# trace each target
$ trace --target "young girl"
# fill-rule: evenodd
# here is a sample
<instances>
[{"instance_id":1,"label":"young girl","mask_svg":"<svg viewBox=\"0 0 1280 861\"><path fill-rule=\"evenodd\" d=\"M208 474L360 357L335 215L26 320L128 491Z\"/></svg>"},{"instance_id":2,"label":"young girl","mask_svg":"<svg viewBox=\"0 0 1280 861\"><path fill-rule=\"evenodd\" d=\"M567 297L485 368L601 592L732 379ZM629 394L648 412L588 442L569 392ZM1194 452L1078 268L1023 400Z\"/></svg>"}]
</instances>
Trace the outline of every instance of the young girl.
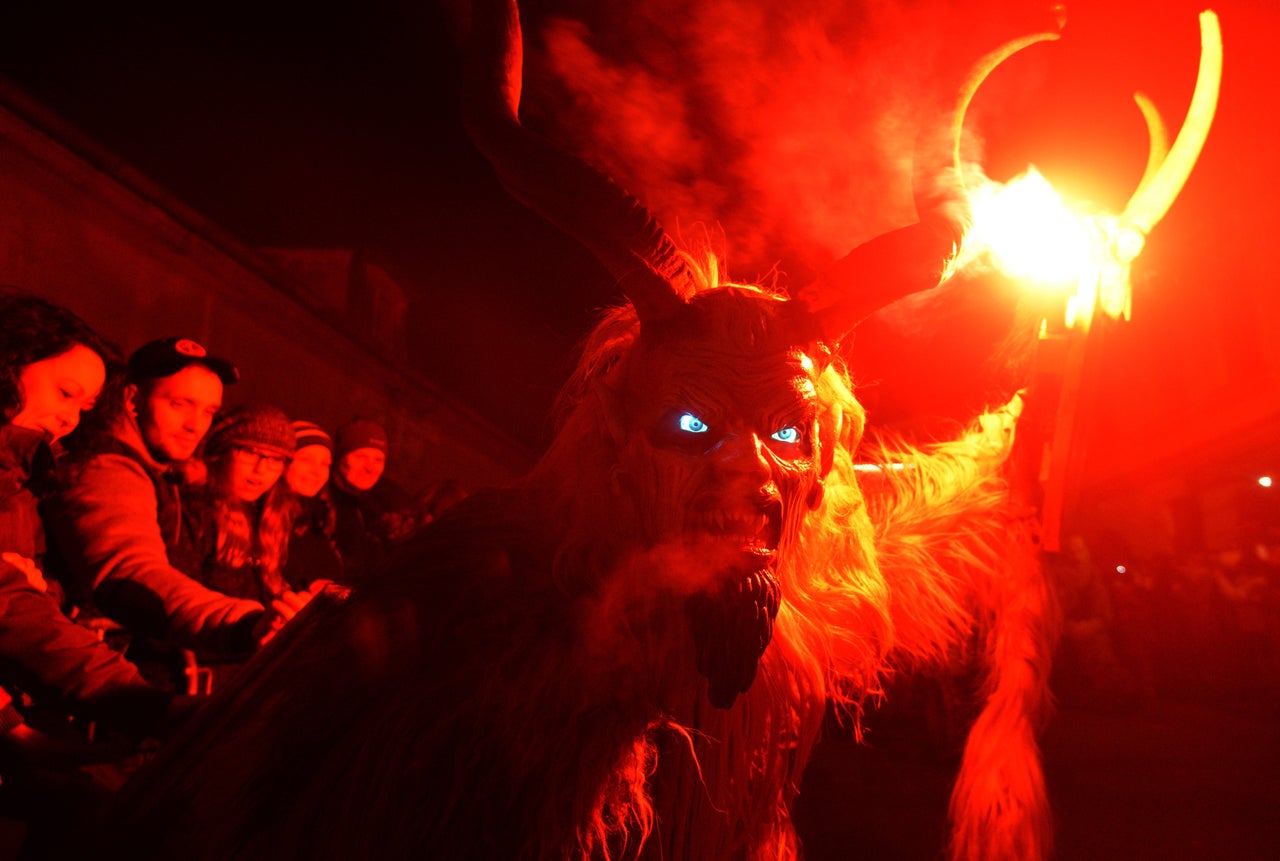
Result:
<instances>
[{"instance_id":1,"label":"young girl","mask_svg":"<svg viewBox=\"0 0 1280 861\"><path fill-rule=\"evenodd\" d=\"M200 554L199 577L206 586L234 597L251 599L268 604L288 589L282 573L290 533L292 500L289 489L281 479L295 452L295 436L287 415L275 406L258 403L233 408L216 418L205 444L204 459L209 471L202 493L188 515L194 549Z\"/></svg>"},{"instance_id":2,"label":"young girl","mask_svg":"<svg viewBox=\"0 0 1280 861\"><path fill-rule=\"evenodd\" d=\"M296 453L285 474L285 480L293 494L294 502L293 524L288 545L288 555L283 574L291 589L306 589L316 580L342 580L342 563L334 542L335 510L328 486L332 461L333 442L328 433L314 423L295 420L293 427L297 442Z\"/></svg>"}]
</instances>

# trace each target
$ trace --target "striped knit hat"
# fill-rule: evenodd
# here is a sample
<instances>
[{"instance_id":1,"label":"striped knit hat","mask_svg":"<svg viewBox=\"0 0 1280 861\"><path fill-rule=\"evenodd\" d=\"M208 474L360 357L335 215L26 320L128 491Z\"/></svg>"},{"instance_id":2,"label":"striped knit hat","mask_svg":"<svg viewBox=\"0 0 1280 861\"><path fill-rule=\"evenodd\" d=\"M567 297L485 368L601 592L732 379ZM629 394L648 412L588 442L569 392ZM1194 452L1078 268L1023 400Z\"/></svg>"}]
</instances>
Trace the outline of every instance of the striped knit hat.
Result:
<instances>
[{"instance_id":1,"label":"striped knit hat","mask_svg":"<svg viewBox=\"0 0 1280 861\"><path fill-rule=\"evenodd\" d=\"M296 439L297 450L314 445L321 445L332 451L333 447L333 441L329 434L318 425L312 422L298 420L291 423Z\"/></svg>"}]
</instances>

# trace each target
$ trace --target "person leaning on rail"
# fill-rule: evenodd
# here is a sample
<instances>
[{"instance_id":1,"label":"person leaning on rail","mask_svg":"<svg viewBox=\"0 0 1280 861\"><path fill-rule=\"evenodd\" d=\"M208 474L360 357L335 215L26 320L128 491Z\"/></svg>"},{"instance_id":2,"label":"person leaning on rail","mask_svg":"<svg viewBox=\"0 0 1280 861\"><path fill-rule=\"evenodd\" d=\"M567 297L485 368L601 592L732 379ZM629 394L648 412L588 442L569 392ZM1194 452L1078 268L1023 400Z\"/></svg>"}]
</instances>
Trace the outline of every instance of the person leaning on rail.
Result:
<instances>
[{"instance_id":1,"label":"person leaning on rail","mask_svg":"<svg viewBox=\"0 0 1280 861\"><path fill-rule=\"evenodd\" d=\"M147 343L130 356L123 380L106 396L108 413L99 429L63 472L62 486L44 510L74 597L129 630L180 648L232 658L250 655L304 604L308 596L286 591L268 605L210 590L188 575L194 563L183 535L183 496L182 465L192 457L222 406L223 386L238 382L239 372L230 361L211 355L193 339L171 337Z\"/></svg>"}]
</instances>

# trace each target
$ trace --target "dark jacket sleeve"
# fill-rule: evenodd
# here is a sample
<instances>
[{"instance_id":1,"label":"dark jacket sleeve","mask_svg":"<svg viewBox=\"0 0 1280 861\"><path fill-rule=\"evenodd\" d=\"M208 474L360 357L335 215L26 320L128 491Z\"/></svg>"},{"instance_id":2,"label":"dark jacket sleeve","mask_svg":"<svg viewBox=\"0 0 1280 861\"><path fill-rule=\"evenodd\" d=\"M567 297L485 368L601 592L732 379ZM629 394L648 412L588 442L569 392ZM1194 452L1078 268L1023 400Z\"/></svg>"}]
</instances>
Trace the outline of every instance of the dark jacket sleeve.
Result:
<instances>
[{"instance_id":1,"label":"dark jacket sleeve","mask_svg":"<svg viewBox=\"0 0 1280 861\"><path fill-rule=\"evenodd\" d=\"M97 455L80 471L75 481L54 497L46 507L46 527L73 579L92 584L93 599L101 612L137 632L187 648L228 656L252 652L256 646L251 633L265 609L257 602L233 598L206 588L171 565L158 522L155 490L148 475L137 462L120 454Z\"/></svg>"},{"instance_id":2,"label":"dark jacket sleeve","mask_svg":"<svg viewBox=\"0 0 1280 861\"><path fill-rule=\"evenodd\" d=\"M3 736L24 723L22 716L15 707L11 696L4 689L0 687L0 736Z\"/></svg>"},{"instance_id":3,"label":"dark jacket sleeve","mask_svg":"<svg viewBox=\"0 0 1280 861\"><path fill-rule=\"evenodd\" d=\"M68 619L49 596L33 587L24 573L8 564L0 561L0 686L20 688L37 701L60 705L70 712L88 717L124 718L124 713L132 713L144 721L158 717L171 696L143 681L136 667L96 638L95 634Z\"/></svg>"}]
</instances>

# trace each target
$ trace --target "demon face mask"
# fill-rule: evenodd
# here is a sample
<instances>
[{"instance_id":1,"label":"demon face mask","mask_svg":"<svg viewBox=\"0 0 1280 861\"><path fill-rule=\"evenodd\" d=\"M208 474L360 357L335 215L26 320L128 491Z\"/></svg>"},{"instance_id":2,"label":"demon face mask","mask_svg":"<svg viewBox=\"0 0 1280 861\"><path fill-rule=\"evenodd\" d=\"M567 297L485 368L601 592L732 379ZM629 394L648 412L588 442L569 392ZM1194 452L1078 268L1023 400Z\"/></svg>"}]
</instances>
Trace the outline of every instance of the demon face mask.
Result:
<instances>
[{"instance_id":1,"label":"demon face mask","mask_svg":"<svg viewBox=\"0 0 1280 861\"><path fill-rule=\"evenodd\" d=\"M677 548L675 584L687 598L702 672L709 678L711 702L726 708L752 683L780 604L776 560L796 538L806 510L819 505L824 471L811 344L836 345L864 316L901 296L936 285L965 228L965 208L943 194L917 201L921 221L863 243L788 301L751 288L699 284L687 261L649 211L605 176L524 127L520 121L521 31L515 0L474 2L462 116L474 142L510 193L587 247L612 274L636 311L642 330L607 397L610 428L618 453L612 482L616 494L630 499L639 539L648 548Z\"/></svg>"},{"instance_id":2,"label":"demon face mask","mask_svg":"<svg viewBox=\"0 0 1280 861\"><path fill-rule=\"evenodd\" d=\"M699 294L672 316L643 326L615 400L621 434L615 483L628 496L637 517L641 540L650 547L664 547L663 557L679 567L671 582L684 594L697 652L698 669L708 680L710 701L725 709L753 683L759 661L770 640L781 597L776 571L778 559L796 539L806 511L820 503L823 474L814 363L800 346L784 301L753 290L728 287Z\"/></svg>"}]
</instances>

